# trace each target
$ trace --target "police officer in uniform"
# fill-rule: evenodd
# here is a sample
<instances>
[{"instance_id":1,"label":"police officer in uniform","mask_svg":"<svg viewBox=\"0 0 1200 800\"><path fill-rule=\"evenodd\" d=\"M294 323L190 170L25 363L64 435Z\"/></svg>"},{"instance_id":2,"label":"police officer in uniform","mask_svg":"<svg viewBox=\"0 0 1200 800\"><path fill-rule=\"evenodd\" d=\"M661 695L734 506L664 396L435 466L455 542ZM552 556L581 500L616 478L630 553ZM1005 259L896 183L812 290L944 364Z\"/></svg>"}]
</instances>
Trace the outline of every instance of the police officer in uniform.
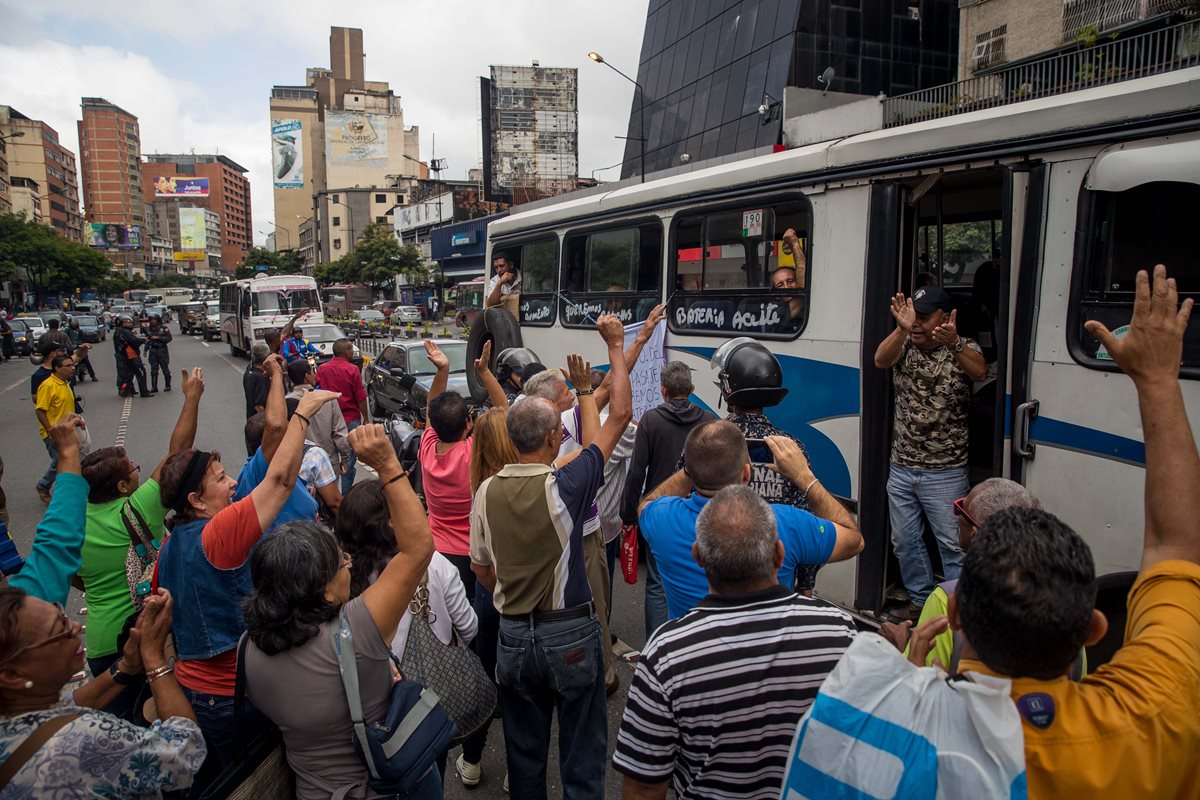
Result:
<instances>
[{"instance_id":1,"label":"police officer in uniform","mask_svg":"<svg viewBox=\"0 0 1200 800\"><path fill-rule=\"evenodd\" d=\"M117 381L120 397L133 396L135 380L141 397L152 397L151 393L146 389L145 370L140 355L141 348L145 341L135 333L133 326L133 318L128 315L120 315L119 326L114 333L113 340L117 374Z\"/></svg>"},{"instance_id":2,"label":"police officer in uniform","mask_svg":"<svg viewBox=\"0 0 1200 800\"><path fill-rule=\"evenodd\" d=\"M521 393L524 380L545 369L537 356L532 350L522 347L510 347L503 350L497 355L495 372L497 380L510 403Z\"/></svg>"},{"instance_id":3,"label":"police officer in uniform","mask_svg":"<svg viewBox=\"0 0 1200 800\"><path fill-rule=\"evenodd\" d=\"M782 369L776 357L760 343L748 337L740 337L727 342L714 353L710 364L719 371L716 384L729 411L726 419L738 427L747 439L760 440L768 436L780 436L795 440L807 459L808 453L802 442L789 433L774 426L763 412L764 408L779 405L789 392L782 384ZM749 485L769 503L787 504L809 511L805 490L786 477L765 467L759 460L766 460L770 452L765 446L760 449L751 446L752 473ZM819 565L798 565L795 586L797 591L811 596Z\"/></svg>"},{"instance_id":4,"label":"police officer in uniform","mask_svg":"<svg viewBox=\"0 0 1200 800\"><path fill-rule=\"evenodd\" d=\"M145 347L148 356L150 381L151 385L150 391L154 393L158 391L158 379L160 370L165 382L164 391L171 392L171 372L169 364L169 344L172 340L172 334L169 328L163 324L160 315L152 314L149 318L149 326L146 332Z\"/></svg>"}]
</instances>

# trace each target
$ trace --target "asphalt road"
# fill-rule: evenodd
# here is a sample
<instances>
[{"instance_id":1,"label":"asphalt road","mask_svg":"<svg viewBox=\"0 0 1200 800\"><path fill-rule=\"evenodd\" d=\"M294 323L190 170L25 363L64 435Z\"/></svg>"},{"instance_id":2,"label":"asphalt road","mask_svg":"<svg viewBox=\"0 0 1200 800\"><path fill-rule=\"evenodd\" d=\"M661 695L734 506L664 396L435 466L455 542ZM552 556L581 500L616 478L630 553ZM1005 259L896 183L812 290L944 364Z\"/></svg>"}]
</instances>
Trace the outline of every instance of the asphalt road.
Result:
<instances>
[{"instance_id":1,"label":"asphalt road","mask_svg":"<svg viewBox=\"0 0 1200 800\"><path fill-rule=\"evenodd\" d=\"M240 380L248 361L230 355L227 346L177 334L170 348L174 391L162 392L151 398L119 399L115 385L115 367L111 337L93 348L91 360L99 381L79 383L75 392L85 399L85 411L94 449L122 442L146 478L165 455L167 443L182 404L179 373L183 368L202 367L205 383L196 443L202 448L219 450L230 473L235 475L246 459L243 440L244 400ZM29 391L29 379L35 368L26 357L0 363L0 454L5 462L2 485L6 493L12 534L20 552L27 554L44 508L33 487L50 462L39 435ZM502 798L505 761L502 725L498 719L492 726L484 758L482 782L474 789L466 789L457 778L454 766L459 750L450 753L445 784L445 798ZM644 643L642 612L643 585L627 586L618 575L615 584L611 631L637 651ZM622 687L608 701L610 755L615 746L616 735L633 667L619 658L615 665ZM557 769L557 730L553 734L548 770L548 792L551 797L563 795ZM621 776L609 767L605 797L620 798ZM75 591L69 609L75 618L87 601Z\"/></svg>"}]
</instances>

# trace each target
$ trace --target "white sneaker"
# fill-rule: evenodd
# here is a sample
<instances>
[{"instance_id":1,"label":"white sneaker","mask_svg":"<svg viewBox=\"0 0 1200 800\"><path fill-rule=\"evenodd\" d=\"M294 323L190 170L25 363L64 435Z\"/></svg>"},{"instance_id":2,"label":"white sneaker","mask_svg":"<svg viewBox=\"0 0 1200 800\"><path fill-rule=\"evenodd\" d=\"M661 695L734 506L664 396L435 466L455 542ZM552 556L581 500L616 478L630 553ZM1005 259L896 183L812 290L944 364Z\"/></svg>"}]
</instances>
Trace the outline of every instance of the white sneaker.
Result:
<instances>
[{"instance_id":1,"label":"white sneaker","mask_svg":"<svg viewBox=\"0 0 1200 800\"><path fill-rule=\"evenodd\" d=\"M479 785L481 778L481 764L472 764L466 761L464 756L460 754L456 762L456 766L460 779L464 786L469 787Z\"/></svg>"}]
</instances>

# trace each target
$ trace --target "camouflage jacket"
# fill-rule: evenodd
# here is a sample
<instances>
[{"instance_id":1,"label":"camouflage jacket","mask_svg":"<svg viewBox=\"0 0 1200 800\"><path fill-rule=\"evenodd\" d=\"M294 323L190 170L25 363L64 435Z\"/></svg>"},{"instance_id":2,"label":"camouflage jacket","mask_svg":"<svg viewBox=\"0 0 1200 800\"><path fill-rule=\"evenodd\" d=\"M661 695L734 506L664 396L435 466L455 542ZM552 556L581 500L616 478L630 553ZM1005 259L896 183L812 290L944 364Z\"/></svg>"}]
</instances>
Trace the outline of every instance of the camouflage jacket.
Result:
<instances>
[{"instance_id":1,"label":"camouflage jacket","mask_svg":"<svg viewBox=\"0 0 1200 800\"><path fill-rule=\"evenodd\" d=\"M972 383L950 349L945 347L923 350L912 345L911 339L906 339L899 360L892 370L895 395L891 462L900 466L922 469L943 469L964 466L967 460L968 430L967 419ZM977 352L982 351L975 341L964 337L966 347Z\"/></svg>"}]
</instances>

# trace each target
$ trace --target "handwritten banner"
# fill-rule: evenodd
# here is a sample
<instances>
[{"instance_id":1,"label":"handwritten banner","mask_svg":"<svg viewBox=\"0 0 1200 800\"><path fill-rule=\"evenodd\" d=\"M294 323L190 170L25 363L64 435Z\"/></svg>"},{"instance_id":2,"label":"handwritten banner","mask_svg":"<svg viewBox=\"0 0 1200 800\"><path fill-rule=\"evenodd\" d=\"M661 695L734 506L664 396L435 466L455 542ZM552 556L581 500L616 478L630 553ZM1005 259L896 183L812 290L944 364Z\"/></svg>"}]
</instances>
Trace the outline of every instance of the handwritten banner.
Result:
<instances>
[{"instance_id":1,"label":"handwritten banner","mask_svg":"<svg viewBox=\"0 0 1200 800\"><path fill-rule=\"evenodd\" d=\"M630 375L633 394L633 418L636 422L646 412L660 404L662 400L660 389L662 368L665 361L665 337L666 325L665 320L657 325L653 334L642 351ZM644 322L625 326L625 349L628 349L643 327Z\"/></svg>"}]
</instances>

